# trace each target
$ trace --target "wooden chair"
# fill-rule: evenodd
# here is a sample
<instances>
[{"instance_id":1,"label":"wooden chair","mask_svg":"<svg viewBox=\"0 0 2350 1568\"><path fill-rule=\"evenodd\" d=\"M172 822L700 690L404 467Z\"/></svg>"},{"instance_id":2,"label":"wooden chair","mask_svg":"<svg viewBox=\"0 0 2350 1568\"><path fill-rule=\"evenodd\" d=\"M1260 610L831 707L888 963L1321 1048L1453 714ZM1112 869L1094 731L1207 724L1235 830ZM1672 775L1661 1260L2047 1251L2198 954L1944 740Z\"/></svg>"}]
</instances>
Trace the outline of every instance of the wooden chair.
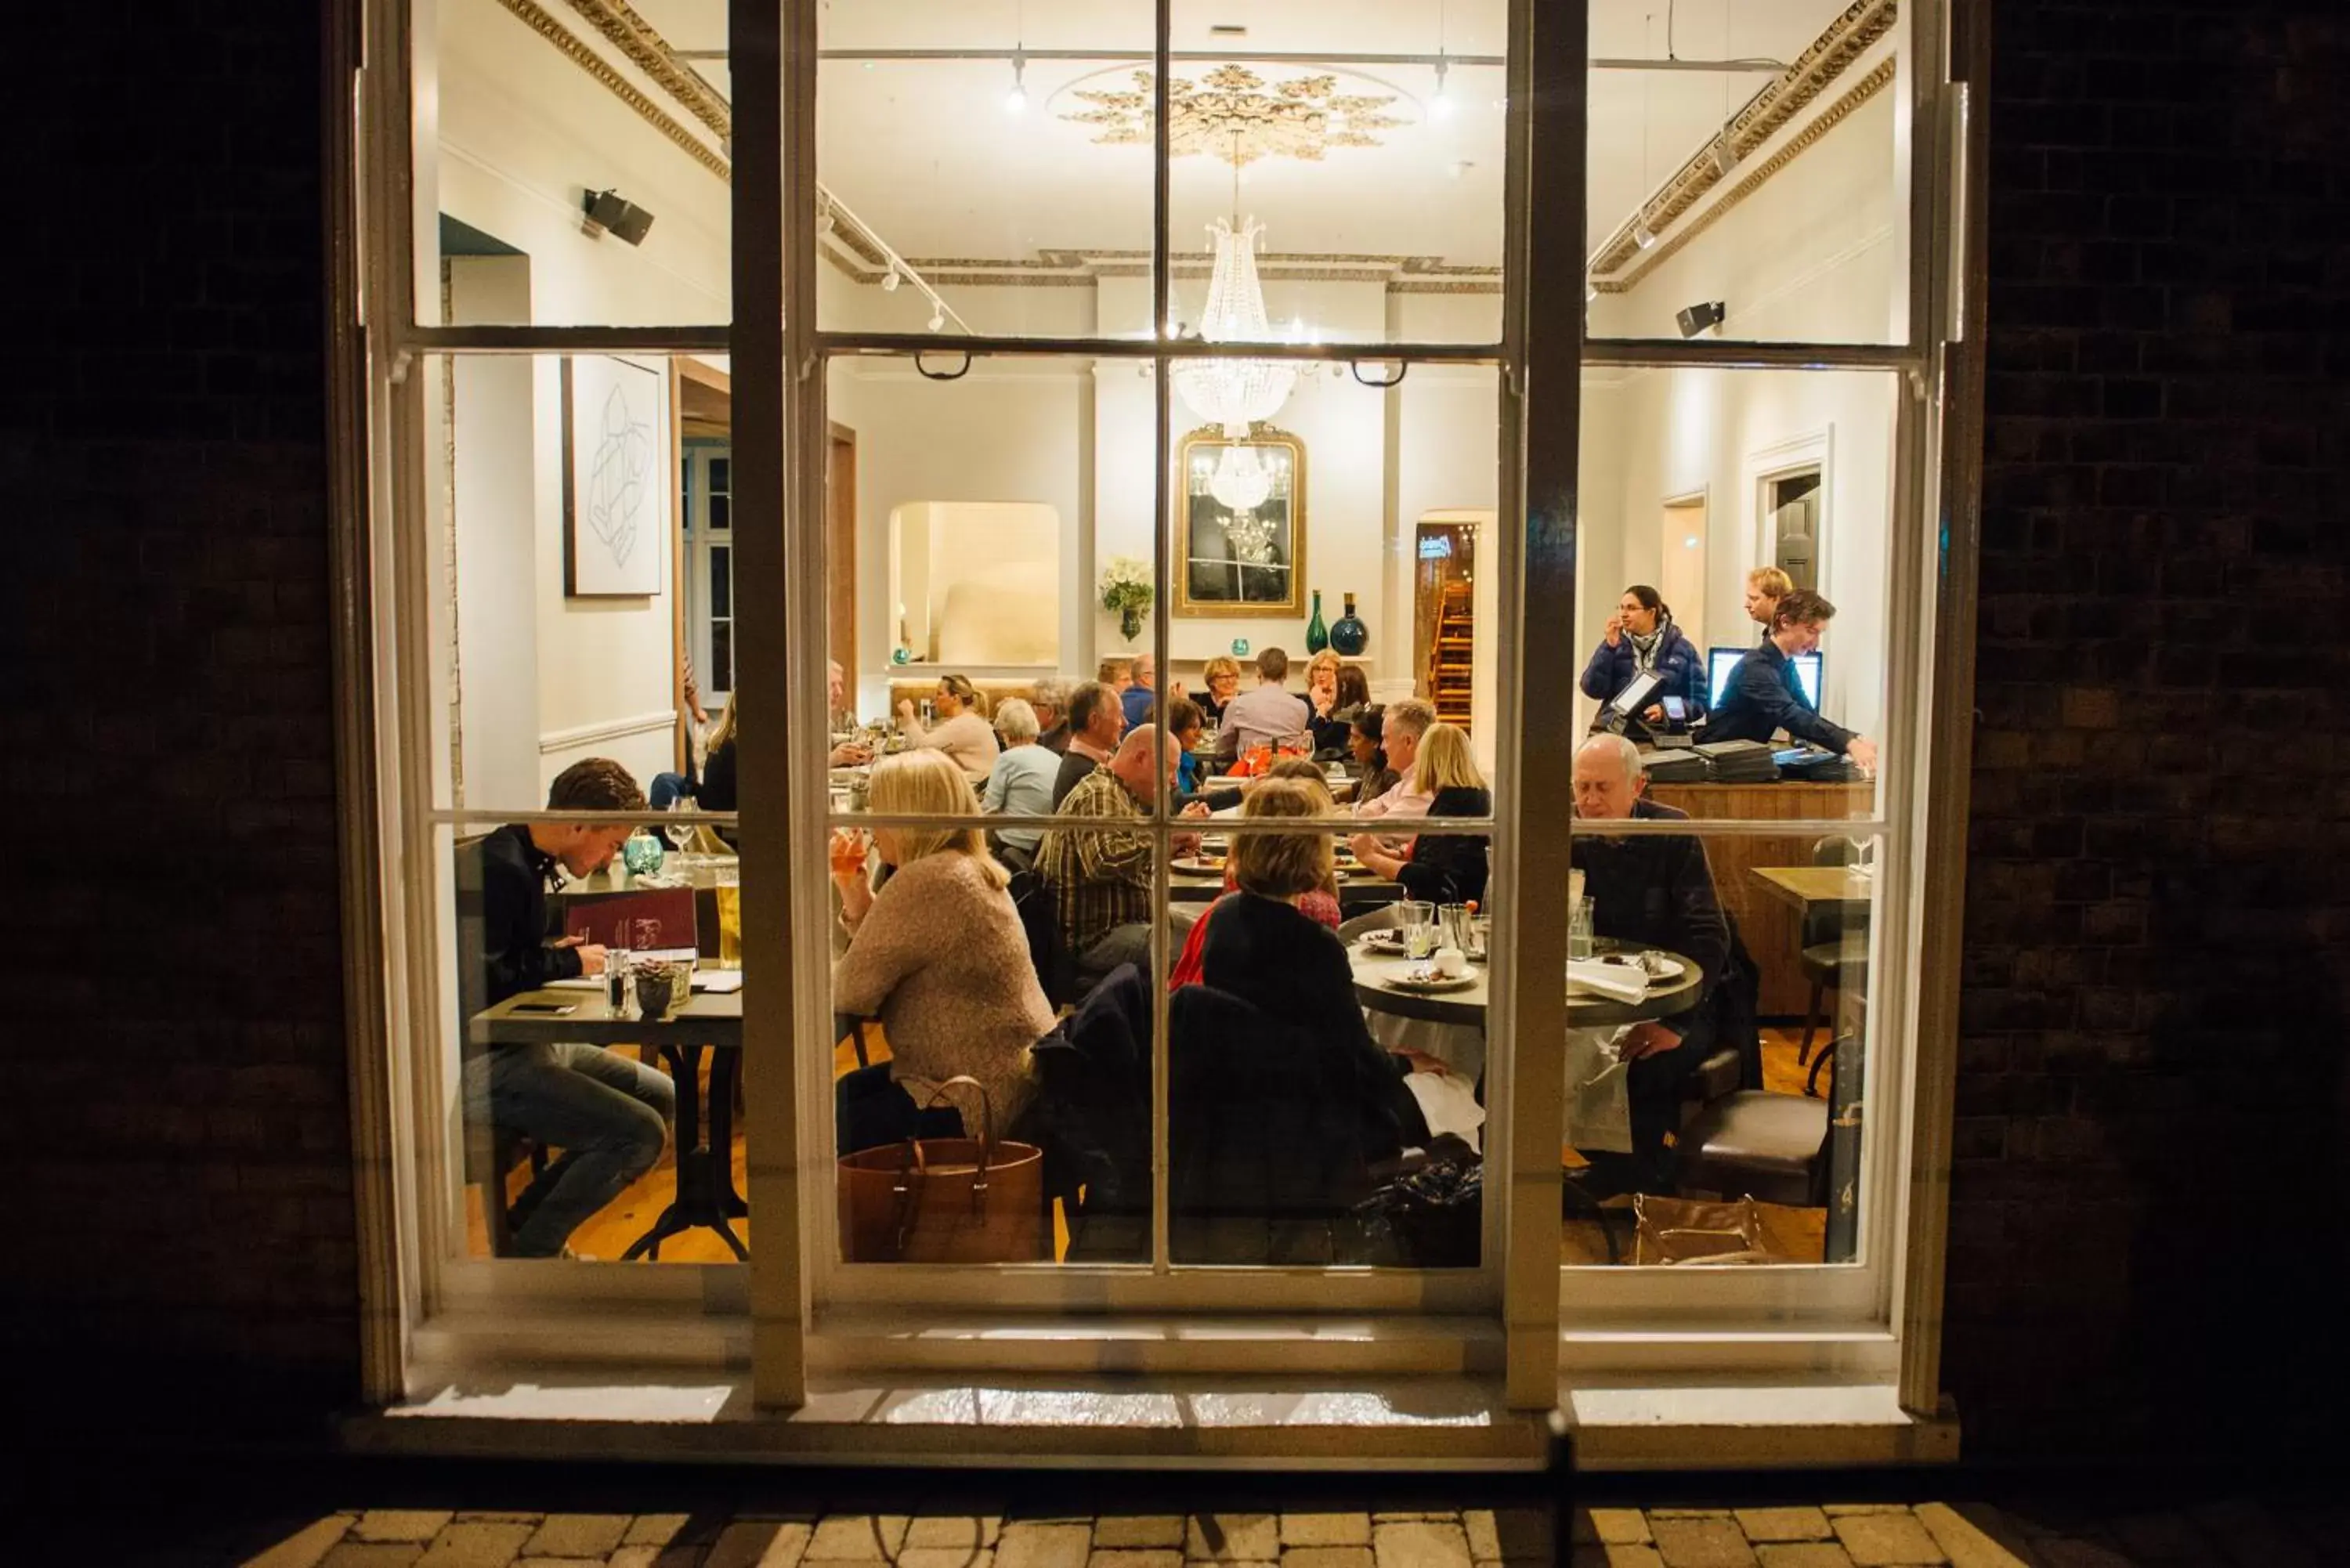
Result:
<instances>
[{"instance_id":1,"label":"wooden chair","mask_svg":"<svg viewBox=\"0 0 2350 1568\"><path fill-rule=\"evenodd\" d=\"M544 1174L548 1162L546 1147L511 1128L491 1127L485 1139L469 1133L463 1139L466 1180L477 1188L492 1257L508 1256L517 1216L506 1198L507 1176L525 1157L530 1162L534 1179Z\"/></svg>"}]
</instances>

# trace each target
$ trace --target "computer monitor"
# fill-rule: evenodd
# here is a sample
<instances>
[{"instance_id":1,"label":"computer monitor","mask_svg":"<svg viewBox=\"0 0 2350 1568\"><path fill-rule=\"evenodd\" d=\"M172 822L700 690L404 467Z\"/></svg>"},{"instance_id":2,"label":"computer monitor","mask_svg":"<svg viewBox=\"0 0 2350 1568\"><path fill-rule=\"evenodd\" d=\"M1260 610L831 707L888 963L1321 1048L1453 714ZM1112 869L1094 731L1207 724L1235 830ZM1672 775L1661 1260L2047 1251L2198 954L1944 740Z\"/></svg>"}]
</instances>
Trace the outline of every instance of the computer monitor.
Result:
<instances>
[{"instance_id":1,"label":"computer monitor","mask_svg":"<svg viewBox=\"0 0 2350 1568\"><path fill-rule=\"evenodd\" d=\"M1731 676L1739 662L1752 649L1714 647L1709 650L1709 680L1711 705L1717 707L1724 701ZM1816 651L1794 656L1799 683L1811 705L1815 709L1820 707L1823 675L1823 653Z\"/></svg>"}]
</instances>

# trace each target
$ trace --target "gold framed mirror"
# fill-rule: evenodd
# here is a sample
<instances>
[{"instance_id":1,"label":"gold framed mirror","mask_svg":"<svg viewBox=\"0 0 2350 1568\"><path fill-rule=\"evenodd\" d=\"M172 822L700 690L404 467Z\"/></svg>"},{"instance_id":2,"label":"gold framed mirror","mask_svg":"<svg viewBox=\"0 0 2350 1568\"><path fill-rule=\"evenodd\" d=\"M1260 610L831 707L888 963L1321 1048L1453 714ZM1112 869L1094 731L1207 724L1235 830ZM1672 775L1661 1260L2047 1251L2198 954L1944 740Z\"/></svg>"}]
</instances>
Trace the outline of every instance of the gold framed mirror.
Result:
<instances>
[{"instance_id":1,"label":"gold framed mirror","mask_svg":"<svg viewBox=\"0 0 2350 1568\"><path fill-rule=\"evenodd\" d=\"M1178 449L1175 486L1175 597L1171 614L1180 618L1301 617L1306 612L1306 462L1303 443L1296 436L1260 424L1244 440L1230 440L1216 426L1203 426L1182 438Z\"/></svg>"}]
</instances>

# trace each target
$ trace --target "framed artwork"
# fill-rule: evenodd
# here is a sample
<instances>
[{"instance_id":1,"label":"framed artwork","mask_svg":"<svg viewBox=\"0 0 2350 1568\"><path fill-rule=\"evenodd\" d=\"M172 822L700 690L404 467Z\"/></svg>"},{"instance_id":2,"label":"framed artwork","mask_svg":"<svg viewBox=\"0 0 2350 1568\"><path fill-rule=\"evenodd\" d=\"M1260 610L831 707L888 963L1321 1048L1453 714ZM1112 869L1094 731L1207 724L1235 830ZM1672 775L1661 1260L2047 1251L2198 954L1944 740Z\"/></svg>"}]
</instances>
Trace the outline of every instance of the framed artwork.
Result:
<instances>
[{"instance_id":1,"label":"framed artwork","mask_svg":"<svg viewBox=\"0 0 2350 1568\"><path fill-rule=\"evenodd\" d=\"M647 597L662 592L669 545L673 486L666 371L660 364L608 356L575 356L561 361L562 493L565 591L568 597Z\"/></svg>"},{"instance_id":2,"label":"framed artwork","mask_svg":"<svg viewBox=\"0 0 2350 1568\"><path fill-rule=\"evenodd\" d=\"M1177 617L1222 618L1241 616L1302 617L1305 612L1305 453L1297 437L1262 426L1243 441L1227 440L1217 427L1208 426L1183 437L1177 453L1175 598L1171 613Z\"/></svg>"}]
</instances>

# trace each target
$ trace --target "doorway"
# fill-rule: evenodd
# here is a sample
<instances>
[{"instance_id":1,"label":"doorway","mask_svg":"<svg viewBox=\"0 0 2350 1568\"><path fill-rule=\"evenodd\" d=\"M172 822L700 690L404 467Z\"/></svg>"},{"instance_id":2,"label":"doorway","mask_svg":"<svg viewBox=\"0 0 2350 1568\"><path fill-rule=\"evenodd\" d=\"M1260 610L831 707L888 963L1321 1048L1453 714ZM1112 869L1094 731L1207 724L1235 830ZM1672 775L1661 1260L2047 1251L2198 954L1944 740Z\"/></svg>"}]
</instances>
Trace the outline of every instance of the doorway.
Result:
<instances>
[{"instance_id":1,"label":"doorway","mask_svg":"<svg viewBox=\"0 0 2350 1568\"><path fill-rule=\"evenodd\" d=\"M1414 546L1414 670L1419 690L1425 693L1440 719L1471 729L1475 703L1475 568L1477 525L1472 519L1430 513L1417 524Z\"/></svg>"},{"instance_id":2,"label":"doorway","mask_svg":"<svg viewBox=\"0 0 2350 1568\"><path fill-rule=\"evenodd\" d=\"M1701 654L1707 647L1707 546L1709 514L1708 495L1703 490L1664 501L1660 517L1659 590L1682 633Z\"/></svg>"},{"instance_id":3,"label":"doorway","mask_svg":"<svg viewBox=\"0 0 2350 1568\"><path fill-rule=\"evenodd\" d=\"M858 669L857 657L858 554L857 440L856 431L837 422L829 422L826 475L827 607L828 655L844 670L853 695Z\"/></svg>"}]
</instances>

